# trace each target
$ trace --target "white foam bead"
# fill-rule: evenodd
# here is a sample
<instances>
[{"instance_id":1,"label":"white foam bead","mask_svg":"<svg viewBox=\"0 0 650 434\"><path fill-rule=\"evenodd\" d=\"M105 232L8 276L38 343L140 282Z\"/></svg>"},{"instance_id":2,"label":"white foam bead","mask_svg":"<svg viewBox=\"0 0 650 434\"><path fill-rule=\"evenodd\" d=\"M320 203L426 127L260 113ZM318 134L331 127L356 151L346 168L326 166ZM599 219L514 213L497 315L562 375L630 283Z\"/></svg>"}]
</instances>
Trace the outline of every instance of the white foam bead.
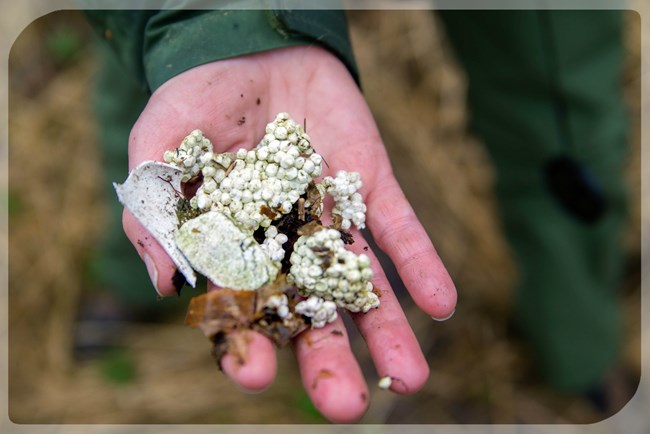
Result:
<instances>
[{"instance_id":1,"label":"white foam bead","mask_svg":"<svg viewBox=\"0 0 650 434\"><path fill-rule=\"evenodd\" d=\"M289 168L294 165L295 159L295 158L290 155L287 154L286 153L280 162L281 167L285 168L285 169Z\"/></svg>"},{"instance_id":2,"label":"white foam bead","mask_svg":"<svg viewBox=\"0 0 650 434\"><path fill-rule=\"evenodd\" d=\"M253 196L251 192L248 190L244 190L242 193L242 197L241 199L242 203L248 203L252 201L253 200Z\"/></svg>"},{"instance_id":3,"label":"white foam bead","mask_svg":"<svg viewBox=\"0 0 650 434\"><path fill-rule=\"evenodd\" d=\"M235 219L241 222L246 222L244 221L248 220L248 215L245 211L241 210L240 210L235 213Z\"/></svg>"},{"instance_id":4,"label":"white foam bead","mask_svg":"<svg viewBox=\"0 0 650 434\"><path fill-rule=\"evenodd\" d=\"M284 214L288 214L291 210L292 209L292 205L291 202L287 201L283 201L285 202L282 202L280 209Z\"/></svg>"},{"instance_id":5,"label":"white foam bead","mask_svg":"<svg viewBox=\"0 0 650 434\"><path fill-rule=\"evenodd\" d=\"M300 196L299 192L295 190L290 190L287 195L287 199L292 203L296 203L299 200Z\"/></svg>"},{"instance_id":6,"label":"white foam bead","mask_svg":"<svg viewBox=\"0 0 650 434\"><path fill-rule=\"evenodd\" d=\"M349 282L355 283L361 280L361 272L357 270L352 270L348 272L346 277Z\"/></svg>"},{"instance_id":7,"label":"white foam bead","mask_svg":"<svg viewBox=\"0 0 650 434\"><path fill-rule=\"evenodd\" d=\"M189 156L183 161L183 165L188 168L193 166L195 164L196 160L196 158L192 156Z\"/></svg>"},{"instance_id":8,"label":"white foam bead","mask_svg":"<svg viewBox=\"0 0 650 434\"><path fill-rule=\"evenodd\" d=\"M357 258L357 262L359 266L365 268L370 266L371 262L369 257L366 254L360 253Z\"/></svg>"},{"instance_id":9,"label":"white foam bead","mask_svg":"<svg viewBox=\"0 0 650 434\"><path fill-rule=\"evenodd\" d=\"M232 188L233 184L232 180L229 178L224 178L221 182L219 186L221 190L225 191L229 191Z\"/></svg>"},{"instance_id":10,"label":"white foam bead","mask_svg":"<svg viewBox=\"0 0 650 434\"><path fill-rule=\"evenodd\" d=\"M233 200L239 200L241 199L242 191L237 189L231 189L230 192L231 196Z\"/></svg>"},{"instance_id":11,"label":"white foam bead","mask_svg":"<svg viewBox=\"0 0 650 434\"><path fill-rule=\"evenodd\" d=\"M210 194L210 197L213 202L221 202L221 197L223 193L217 188L215 191Z\"/></svg>"},{"instance_id":12,"label":"white foam bead","mask_svg":"<svg viewBox=\"0 0 650 434\"><path fill-rule=\"evenodd\" d=\"M252 177L253 171L251 168L247 167L243 169L240 174L239 177L246 182L251 181Z\"/></svg>"},{"instance_id":13,"label":"white foam bead","mask_svg":"<svg viewBox=\"0 0 650 434\"><path fill-rule=\"evenodd\" d=\"M279 126L277 127L276 127L273 133L276 139L282 140L286 139L288 134L287 129L283 126Z\"/></svg>"},{"instance_id":14,"label":"white foam bead","mask_svg":"<svg viewBox=\"0 0 650 434\"><path fill-rule=\"evenodd\" d=\"M305 161L302 171L303 170L308 174L312 174L315 168L315 164L309 159Z\"/></svg>"},{"instance_id":15,"label":"white foam bead","mask_svg":"<svg viewBox=\"0 0 650 434\"><path fill-rule=\"evenodd\" d=\"M255 163L254 167L256 171L260 172L264 172L264 171L266 168L266 161L257 160Z\"/></svg>"},{"instance_id":16,"label":"white foam bead","mask_svg":"<svg viewBox=\"0 0 650 434\"><path fill-rule=\"evenodd\" d=\"M268 150L269 154L274 154L278 152L280 148L280 142L274 138L270 141L268 145Z\"/></svg>"},{"instance_id":17,"label":"white foam bead","mask_svg":"<svg viewBox=\"0 0 650 434\"><path fill-rule=\"evenodd\" d=\"M246 185L246 181L245 181L240 177L234 177L232 183L232 188L238 190L243 190L245 185Z\"/></svg>"},{"instance_id":18,"label":"white foam bead","mask_svg":"<svg viewBox=\"0 0 650 434\"><path fill-rule=\"evenodd\" d=\"M274 192L273 194L273 190L267 187L264 187L261 191L261 196L263 200L268 201L272 199Z\"/></svg>"},{"instance_id":19,"label":"white foam bead","mask_svg":"<svg viewBox=\"0 0 650 434\"><path fill-rule=\"evenodd\" d=\"M210 194L215 191L216 191L217 187L218 187L216 182L212 179L209 179L203 184L202 188L204 192L205 193L209 195Z\"/></svg>"},{"instance_id":20,"label":"white foam bead","mask_svg":"<svg viewBox=\"0 0 650 434\"><path fill-rule=\"evenodd\" d=\"M212 159L214 155L212 152L207 152L201 155L200 154L199 160L203 166L209 163Z\"/></svg>"},{"instance_id":21,"label":"white foam bead","mask_svg":"<svg viewBox=\"0 0 650 434\"><path fill-rule=\"evenodd\" d=\"M251 214L255 212L256 210L255 204L251 202L246 202L246 203L242 201L243 206L243 210L248 214Z\"/></svg>"},{"instance_id":22,"label":"white foam bead","mask_svg":"<svg viewBox=\"0 0 650 434\"><path fill-rule=\"evenodd\" d=\"M216 173L216 168L212 166L206 166L202 168L202 174L204 178L213 178Z\"/></svg>"},{"instance_id":23,"label":"white foam bead","mask_svg":"<svg viewBox=\"0 0 650 434\"><path fill-rule=\"evenodd\" d=\"M294 159L299 157L300 156L300 152L297 146L292 146L288 149L287 154L289 155L294 158Z\"/></svg>"},{"instance_id":24,"label":"white foam bead","mask_svg":"<svg viewBox=\"0 0 650 434\"><path fill-rule=\"evenodd\" d=\"M196 196L197 198L197 207L200 209L205 209L212 205L211 204L211 203L208 196L204 194L200 194Z\"/></svg>"},{"instance_id":25,"label":"white foam bead","mask_svg":"<svg viewBox=\"0 0 650 434\"><path fill-rule=\"evenodd\" d=\"M226 174L225 170L221 169L216 169L216 171L212 178L214 178L216 182L220 183L221 182L225 179L225 174Z\"/></svg>"},{"instance_id":26,"label":"white foam bead","mask_svg":"<svg viewBox=\"0 0 650 434\"><path fill-rule=\"evenodd\" d=\"M265 232L265 237L268 238L275 238L278 234L278 230L276 226L269 226Z\"/></svg>"},{"instance_id":27,"label":"white foam bead","mask_svg":"<svg viewBox=\"0 0 650 434\"><path fill-rule=\"evenodd\" d=\"M301 183L304 183L308 181L309 179L309 177L307 173L303 170L298 170L297 177L296 175L296 180Z\"/></svg>"},{"instance_id":28,"label":"white foam bead","mask_svg":"<svg viewBox=\"0 0 650 434\"><path fill-rule=\"evenodd\" d=\"M340 264L332 264L326 271L326 273L327 275L332 277L333 278L339 277L342 274L340 268L335 268L334 266Z\"/></svg>"},{"instance_id":29,"label":"white foam bead","mask_svg":"<svg viewBox=\"0 0 650 434\"><path fill-rule=\"evenodd\" d=\"M277 174L278 170L278 166L276 164L272 163L270 164L268 164L265 170L265 172L269 177L273 177Z\"/></svg>"},{"instance_id":30,"label":"white foam bead","mask_svg":"<svg viewBox=\"0 0 650 434\"><path fill-rule=\"evenodd\" d=\"M276 208L280 206L282 199L280 196L281 195L275 194L269 202L269 206L273 208Z\"/></svg>"},{"instance_id":31,"label":"white foam bead","mask_svg":"<svg viewBox=\"0 0 650 434\"><path fill-rule=\"evenodd\" d=\"M278 179L271 179L270 182L271 188L273 189L274 193L278 193L282 192L282 180Z\"/></svg>"},{"instance_id":32,"label":"white foam bead","mask_svg":"<svg viewBox=\"0 0 650 434\"><path fill-rule=\"evenodd\" d=\"M317 153L313 153L309 158L315 165L320 165L322 162L322 157L321 155Z\"/></svg>"},{"instance_id":33,"label":"white foam bead","mask_svg":"<svg viewBox=\"0 0 650 434\"><path fill-rule=\"evenodd\" d=\"M232 212L237 212L241 210L242 208L242 204L240 201L236 200L231 200L229 207Z\"/></svg>"},{"instance_id":34,"label":"white foam bead","mask_svg":"<svg viewBox=\"0 0 650 434\"><path fill-rule=\"evenodd\" d=\"M257 159L260 160L264 161L268 158L269 154L269 152L268 147L262 147L258 149L257 148L256 155Z\"/></svg>"},{"instance_id":35,"label":"white foam bead","mask_svg":"<svg viewBox=\"0 0 650 434\"><path fill-rule=\"evenodd\" d=\"M280 142L280 150L284 152L285 154L292 146L292 145L288 140L284 140Z\"/></svg>"},{"instance_id":36,"label":"white foam bead","mask_svg":"<svg viewBox=\"0 0 650 434\"><path fill-rule=\"evenodd\" d=\"M253 192L257 191L261 189L262 184L258 177L255 177L253 172L252 178L248 184L247 185L247 189Z\"/></svg>"}]
</instances>

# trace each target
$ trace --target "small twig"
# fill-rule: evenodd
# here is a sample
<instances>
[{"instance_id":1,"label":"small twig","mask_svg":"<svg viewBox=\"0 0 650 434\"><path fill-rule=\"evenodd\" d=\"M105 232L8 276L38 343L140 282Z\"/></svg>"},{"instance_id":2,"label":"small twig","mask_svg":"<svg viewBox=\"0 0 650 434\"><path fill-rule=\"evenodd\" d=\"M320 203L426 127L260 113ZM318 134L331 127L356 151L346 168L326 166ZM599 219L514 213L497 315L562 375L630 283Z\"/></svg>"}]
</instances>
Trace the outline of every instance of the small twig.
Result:
<instances>
[{"instance_id":1,"label":"small twig","mask_svg":"<svg viewBox=\"0 0 650 434\"><path fill-rule=\"evenodd\" d=\"M236 160L234 160L229 166L226 171L225 176L226 178L231 173L235 166Z\"/></svg>"}]
</instances>

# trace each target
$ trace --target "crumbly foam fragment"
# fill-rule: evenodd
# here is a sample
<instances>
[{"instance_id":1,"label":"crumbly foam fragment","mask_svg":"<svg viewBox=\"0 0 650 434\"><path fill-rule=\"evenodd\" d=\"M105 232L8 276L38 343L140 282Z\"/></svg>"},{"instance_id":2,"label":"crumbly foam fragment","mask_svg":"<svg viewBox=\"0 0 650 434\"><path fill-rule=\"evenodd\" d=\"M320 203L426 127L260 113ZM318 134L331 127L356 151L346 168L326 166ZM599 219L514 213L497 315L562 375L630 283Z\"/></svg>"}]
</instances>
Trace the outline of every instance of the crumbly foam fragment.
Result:
<instances>
[{"instance_id":1,"label":"crumbly foam fragment","mask_svg":"<svg viewBox=\"0 0 650 434\"><path fill-rule=\"evenodd\" d=\"M285 113L279 113L273 122L267 124L264 137L253 150L240 149L235 153L216 154L210 141L198 128L185 137L178 149L166 151L164 155L165 161L178 167L183 173L181 181L195 179L201 172L203 181L189 205L201 212L216 210L231 217L252 233L260 226L266 228L283 215L290 213L293 206L306 191L310 183L322 173L322 157L313 151L307 133ZM271 210L276 216L271 218L264 210Z\"/></svg>"},{"instance_id":2,"label":"crumbly foam fragment","mask_svg":"<svg viewBox=\"0 0 650 434\"><path fill-rule=\"evenodd\" d=\"M312 234L301 236L294 245L294 250L290 258L291 266L288 280L296 285L303 296L315 295L325 300L333 301L338 307L346 309L352 312L367 312L371 309L378 307L380 303L378 297L373 291L373 286L370 281L373 275L370 265L370 258L364 254L357 255L345 248L339 231L329 228L324 228Z\"/></svg>"}]
</instances>

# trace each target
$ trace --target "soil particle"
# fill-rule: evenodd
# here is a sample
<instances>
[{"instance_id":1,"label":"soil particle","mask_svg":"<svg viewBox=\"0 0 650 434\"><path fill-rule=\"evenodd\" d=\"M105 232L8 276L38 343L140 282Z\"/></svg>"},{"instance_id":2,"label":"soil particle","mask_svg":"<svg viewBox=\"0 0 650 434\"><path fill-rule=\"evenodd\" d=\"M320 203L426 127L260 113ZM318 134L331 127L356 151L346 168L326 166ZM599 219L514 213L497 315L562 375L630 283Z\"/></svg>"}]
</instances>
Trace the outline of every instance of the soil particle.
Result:
<instances>
[{"instance_id":1,"label":"soil particle","mask_svg":"<svg viewBox=\"0 0 650 434\"><path fill-rule=\"evenodd\" d=\"M327 369L321 369L317 375L314 379L311 386L312 389L316 389L320 380L334 377L334 376L333 372Z\"/></svg>"}]
</instances>

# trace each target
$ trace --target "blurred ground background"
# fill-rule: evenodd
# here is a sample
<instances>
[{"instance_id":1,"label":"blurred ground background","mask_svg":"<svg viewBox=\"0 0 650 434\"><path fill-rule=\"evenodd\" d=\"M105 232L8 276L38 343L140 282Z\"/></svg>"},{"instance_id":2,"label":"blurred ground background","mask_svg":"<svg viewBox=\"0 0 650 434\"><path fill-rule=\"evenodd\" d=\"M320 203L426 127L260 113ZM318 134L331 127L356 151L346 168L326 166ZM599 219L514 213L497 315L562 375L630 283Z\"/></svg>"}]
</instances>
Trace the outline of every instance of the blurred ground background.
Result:
<instances>
[{"instance_id":1,"label":"blurred ground background","mask_svg":"<svg viewBox=\"0 0 650 434\"><path fill-rule=\"evenodd\" d=\"M90 102L91 85L98 72L91 52L90 31L77 11L49 14L30 25L14 44L10 58L9 243L10 418L18 423L322 423L302 388L290 348L279 351L279 375L273 386L260 395L244 394L218 371L209 355L209 345L201 333L182 325L187 298L172 301L179 307L165 322L132 322L124 325L122 347L91 359L77 360L72 352L77 308L83 295L97 289L88 265L105 219L106 200L100 187L101 169ZM555 394L536 376L529 353L510 328L510 297L515 271L501 235L491 196L492 171L482 147L465 129L464 79L447 48L434 14L419 11L350 12L351 30L366 95L381 129L398 178L444 260L459 290L459 305L453 320L436 324L406 301L404 306L431 365L431 377L424 389L413 397L399 397L375 387L377 379L360 338L353 342L371 386L371 405L362 423L580 423L597 421L603 417L586 399ZM621 291L626 329L622 365L634 375L640 373L640 61L639 20L631 13L627 17L627 60L624 82L631 115L633 144L628 173L634 203L626 240L629 267Z\"/></svg>"}]
</instances>

